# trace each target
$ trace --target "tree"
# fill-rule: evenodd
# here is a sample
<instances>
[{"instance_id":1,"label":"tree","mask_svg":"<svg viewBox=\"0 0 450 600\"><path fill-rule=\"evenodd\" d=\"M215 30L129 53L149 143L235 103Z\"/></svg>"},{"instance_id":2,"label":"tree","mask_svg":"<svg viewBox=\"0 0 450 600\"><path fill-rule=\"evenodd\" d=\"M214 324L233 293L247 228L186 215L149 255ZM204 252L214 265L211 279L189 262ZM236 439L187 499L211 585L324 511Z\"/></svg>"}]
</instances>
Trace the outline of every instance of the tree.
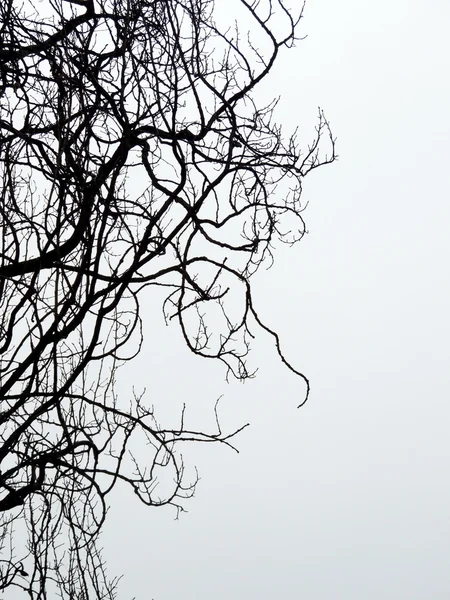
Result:
<instances>
[{"instance_id":1,"label":"tree","mask_svg":"<svg viewBox=\"0 0 450 600\"><path fill-rule=\"evenodd\" d=\"M241 30L223 14L217 19L214 0L43 0L38 4L5 0L1 3L0 50L0 212L1 234L0 289L0 500L3 554L0 587L18 586L37 600L58 591L62 598L113 598L117 581L107 582L97 539L106 515L107 497L119 481L130 486L141 501L149 506L172 504L180 511L195 487L195 481L184 482L182 458L176 447L185 440L232 442L219 426L215 432L187 431L183 420L171 429L162 429L141 394L126 402L117 396L115 385L118 370L139 352L142 342L140 299L145 290L157 286L167 291L163 309L166 320L177 321L187 346L196 355L223 361L228 375L243 379L253 376L245 363L254 326L271 333L282 361L305 380L307 398L309 382L282 354L277 334L262 321L255 308L250 280L261 264L272 261L275 242L297 243L305 232L301 202L302 180L311 170L336 159L329 124L320 110L315 139L302 154L295 133L286 139L274 119L275 102L260 107L254 96L255 87L270 73L281 50L293 46L301 13L294 16L281 0L235 0L229 12L246 25ZM134 437L144 436L153 449L152 457L136 455L131 451ZM28 543L23 555L17 556L15 541L26 533ZM166 485L163 493L154 487L163 472ZM329 143L328 155L319 152L323 136Z\"/></svg>"}]
</instances>

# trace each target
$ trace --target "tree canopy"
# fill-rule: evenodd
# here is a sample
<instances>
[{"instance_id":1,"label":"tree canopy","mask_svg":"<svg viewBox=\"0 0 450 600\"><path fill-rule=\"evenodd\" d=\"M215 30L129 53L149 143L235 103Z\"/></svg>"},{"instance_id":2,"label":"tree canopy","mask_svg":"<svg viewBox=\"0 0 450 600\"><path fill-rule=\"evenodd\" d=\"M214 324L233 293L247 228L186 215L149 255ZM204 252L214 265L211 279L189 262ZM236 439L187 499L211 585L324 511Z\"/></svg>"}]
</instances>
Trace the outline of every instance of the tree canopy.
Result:
<instances>
[{"instance_id":1,"label":"tree canopy","mask_svg":"<svg viewBox=\"0 0 450 600\"><path fill-rule=\"evenodd\" d=\"M69 599L115 597L116 581L107 579L97 541L106 515L107 497L119 481L131 487L141 502L151 506L172 504L180 511L196 484L184 480L182 458L176 448L185 440L229 442L231 433L209 432L186 430L183 417L172 429L162 429L144 395L123 401L114 388L119 369L138 353L142 344L142 313L139 300L144 290L157 286L166 292L163 308L166 321L177 322L187 346L194 354L223 362L227 375L243 379L253 376L245 361L256 326L271 334L282 361L305 380L304 402L309 390L308 380L283 356L277 334L260 318L252 294L251 277L263 263L271 264L276 241L293 244L304 236L302 180L310 171L335 159L334 141L326 118L320 110L315 138L301 150L295 131L286 137L275 119L276 100L264 106L258 100L255 87L270 74L283 49L293 47L302 13L293 14L282 0L229 1L227 11L237 18L228 20L211 0L13 0L0 3L0 493L2 555L0 587L18 586L34 600L56 595ZM154 452L141 456L131 452L133 436L144 436ZM164 496L154 488L163 470L173 484ZM27 541L22 552L16 549L18 537Z\"/></svg>"}]
</instances>

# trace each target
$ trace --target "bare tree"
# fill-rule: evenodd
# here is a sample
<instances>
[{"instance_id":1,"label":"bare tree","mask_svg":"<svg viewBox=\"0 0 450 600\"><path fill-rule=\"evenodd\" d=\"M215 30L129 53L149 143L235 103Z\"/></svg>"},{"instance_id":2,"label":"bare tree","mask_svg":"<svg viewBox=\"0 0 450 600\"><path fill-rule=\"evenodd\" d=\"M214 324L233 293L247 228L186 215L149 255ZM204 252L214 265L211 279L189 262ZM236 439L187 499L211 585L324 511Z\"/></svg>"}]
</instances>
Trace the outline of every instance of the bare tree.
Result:
<instances>
[{"instance_id":1,"label":"bare tree","mask_svg":"<svg viewBox=\"0 0 450 600\"><path fill-rule=\"evenodd\" d=\"M116 396L116 370L139 352L142 341L140 301L145 288L165 288L164 318L177 321L188 348L196 355L223 361L228 375L244 379L253 375L245 363L254 326L271 333L282 361L305 380L305 401L309 390L308 380L283 357L277 335L258 317L249 280L265 260L269 265L276 240L294 244L305 234L301 200L302 180L310 171L335 159L334 142L324 115L320 111L316 137L303 153L294 134L285 139L273 116L276 102L259 107L253 89L270 73L281 50L293 46L301 14L293 15L281 0L230 0L226 9L244 24L240 29L224 15L217 17L214 0L25 0L0 2L0 227L0 509L2 516L0 588L20 587L32 598L114 598L117 580L107 581L97 539L106 515L107 497L118 481L129 485L144 505L171 504L182 511L183 499L192 495L196 481L184 481L182 457L175 448L185 440L232 442L217 423L216 432L189 431L183 419L171 429L160 428L151 408L136 393L129 402ZM134 438L143 438L154 448L151 457L132 453ZM16 548L18 538L29 540L22 554ZM328 154L318 148L324 135Z\"/></svg>"}]
</instances>

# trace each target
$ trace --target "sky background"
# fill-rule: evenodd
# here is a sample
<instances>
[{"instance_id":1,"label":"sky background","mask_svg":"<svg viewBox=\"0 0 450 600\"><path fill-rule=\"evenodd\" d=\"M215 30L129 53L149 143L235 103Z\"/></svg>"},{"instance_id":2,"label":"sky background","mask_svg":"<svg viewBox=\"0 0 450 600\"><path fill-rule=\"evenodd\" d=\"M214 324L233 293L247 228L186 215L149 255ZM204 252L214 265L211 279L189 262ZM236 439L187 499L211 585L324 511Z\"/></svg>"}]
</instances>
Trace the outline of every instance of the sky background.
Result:
<instances>
[{"instance_id":1,"label":"sky background","mask_svg":"<svg viewBox=\"0 0 450 600\"><path fill-rule=\"evenodd\" d=\"M225 383L223 368L189 355L176 328L163 328L157 299L148 306L147 341L143 354L127 370L127 379L146 385L156 407L169 417L187 400L191 425L213 427L212 408L217 397L224 393L220 408L224 431L252 422L236 441L240 455L220 446L207 445L185 448L186 465L198 467L201 478L196 495L177 522L171 509L144 509L130 495L118 493L103 540L110 571L126 574L120 588L122 598L166 600L270 600L399 600L447 600L450 596L450 522L449 443L450 404L449 232L450 136L450 3L446 0L378 0L308 0L301 32L309 37L280 58L269 87L282 95L278 117L289 128L299 125L308 144L319 107L323 108L336 136L339 161L308 176L302 198L310 203L304 215L310 232L297 247L280 249L273 269L259 273L254 282L255 305L268 324L279 331L285 355L312 380L311 400L297 411L305 388L279 361L269 338L260 334L255 341L253 362L261 367L256 379L244 385Z\"/></svg>"}]
</instances>

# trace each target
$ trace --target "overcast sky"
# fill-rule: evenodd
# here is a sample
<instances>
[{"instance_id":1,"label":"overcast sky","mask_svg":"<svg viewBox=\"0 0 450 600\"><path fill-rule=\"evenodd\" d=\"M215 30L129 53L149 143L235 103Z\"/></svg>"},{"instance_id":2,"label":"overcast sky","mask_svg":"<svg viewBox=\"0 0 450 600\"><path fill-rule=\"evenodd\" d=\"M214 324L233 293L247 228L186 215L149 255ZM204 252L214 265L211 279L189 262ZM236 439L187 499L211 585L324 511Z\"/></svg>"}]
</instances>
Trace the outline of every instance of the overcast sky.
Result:
<instances>
[{"instance_id":1,"label":"overcast sky","mask_svg":"<svg viewBox=\"0 0 450 600\"><path fill-rule=\"evenodd\" d=\"M186 463L197 466L202 478L187 513L174 522L174 511L141 508L132 496L125 496L111 509L111 519L103 540L111 570L126 574L120 589L124 598L171 600L279 599L288 600L447 600L450 596L450 492L449 474L450 374L450 282L448 264L450 253L450 116L450 3L446 0L378 0L309 0L302 29L309 37L280 59L272 86L283 95L278 119L311 133L319 104L324 110L338 139L339 162L312 173L303 187L309 233L297 247L280 251L274 267L255 279L255 302L268 323L279 331L286 356L312 380L311 400L300 410L295 409L303 392L300 382L279 363L268 337L257 336L254 357L261 369L256 380L244 385L226 385L222 368L189 356L175 329L161 327L156 303L148 309L149 336L146 352L129 371L129 376L145 382L157 401L175 411L188 394L193 422L212 425L211 408L220 394L223 428L252 423L236 442L241 454L210 445L186 449ZM175 381L172 364L178 365L179 379Z\"/></svg>"}]
</instances>

